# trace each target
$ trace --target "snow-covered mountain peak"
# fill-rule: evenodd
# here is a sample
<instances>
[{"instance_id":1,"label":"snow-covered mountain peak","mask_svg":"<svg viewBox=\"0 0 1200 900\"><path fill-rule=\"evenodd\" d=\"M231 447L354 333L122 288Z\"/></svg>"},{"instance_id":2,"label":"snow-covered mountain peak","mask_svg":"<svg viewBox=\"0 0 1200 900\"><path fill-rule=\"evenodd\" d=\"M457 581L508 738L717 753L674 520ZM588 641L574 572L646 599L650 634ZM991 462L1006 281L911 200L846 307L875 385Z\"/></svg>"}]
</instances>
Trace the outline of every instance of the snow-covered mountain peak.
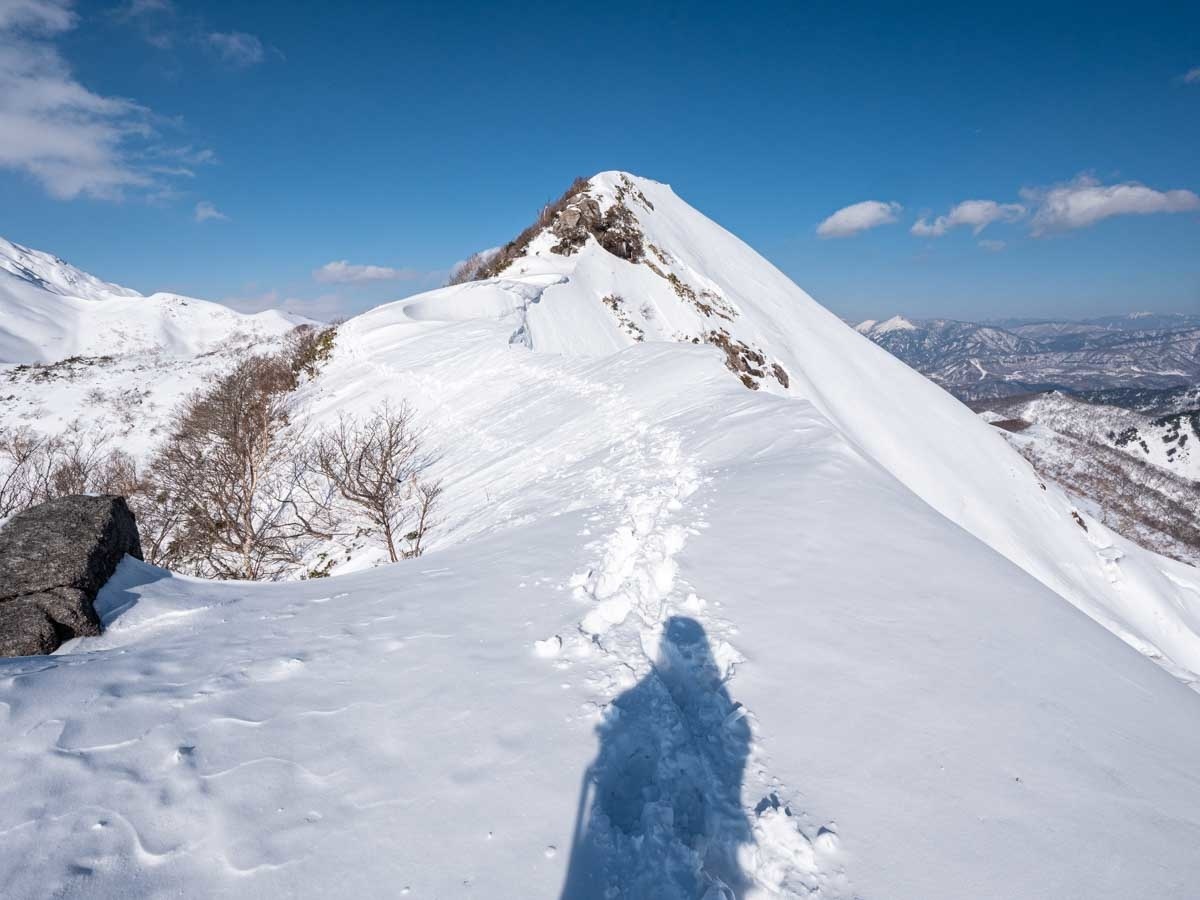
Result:
<instances>
[{"instance_id":1,"label":"snow-covered mountain peak","mask_svg":"<svg viewBox=\"0 0 1200 900\"><path fill-rule=\"evenodd\" d=\"M916 325L907 319L900 315L896 315L886 320L872 324L868 331L876 335L885 334L896 331L913 331L917 329Z\"/></svg>"},{"instance_id":2,"label":"snow-covered mountain peak","mask_svg":"<svg viewBox=\"0 0 1200 900\"><path fill-rule=\"evenodd\" d=\"M63 296L74 297L89 300L105 300L114 297L138 297L143 296L137 291L104 281L80 269L49 253L29 248L0 237L0 269L45 291Z\"/></svg>"},{"instance_id":3,"label":"snow-covered mountain peak","mask_svg":"<svg viewBox=\"0 0 1200 900\"><path fill-rule=\"evenodd\" d=\"M1119 589L1096 553L1120 540L1099 525L1085 531L1072 498L1047 486L997 432L954 398L829 312L748 245L683 201L667 185L620 171L578 181L515 240L479 265L474 279L373 309L339 327L339 349L325 381L328 396L359 405L385 399L362 385L379 371L398 372L412 356L414 342L444 341L454 359L494 357L500 370L522 355L587 358L607 367L630 365L650 354L674 358L662 345L683 346L719 375L722 366L746 388L809 402L853 448L885 469L928 504L1137 646L1150 646L1184 670L1200 673L1200 626L1183 625L1168 599L1184 592L1157 565L1129 553ZM925 341L933 328L953 331L963 343L982 346L1023 339L999 329L944 320L916 324L897 316L888 336L907 341ZM680 381L678 403L699 402L700 388ZM458 415L439 402L430 417ZM471 342L470 352L449 349L463 341ZM424 372L414 384L428 385Z\"/></svg>"},{"instance_id":4,"label":"snow-covered mountain peak","mask_svg":"<svg viewBox=\"0 0 1200 900\"><path fill-rule=\"evenodd\" d=\"M167 292L144 296L137 291L104 281L48 253L31 249L0 238L0 363L49 363L72 356L111 356L156 351L173 356L194 356L234 342L274 338L309 320L275 310L246 315L216 303Z\"/></svg>"},{"instance_id":5,"label":"snow-covered mountain peak","mask_svg":"<svg viewBox=\"0 0 1200 900\"><path fill-rule=\"evenodd\" d=\"M609 171L574 183L562 197L544 209L534 224L491 256L476 272L477 280L401 302L413 319L459 319L484 314L513 320L512 342L537 351L586 356L604 355L639 343L665 341L713 346L723 355L726 367L748 388L786 389L790 379L785 363L767 350L768 343L782 336L769 297L791 283L739 240L682 201L667 185L619 171Z\"/></svg>"}]
</instances>

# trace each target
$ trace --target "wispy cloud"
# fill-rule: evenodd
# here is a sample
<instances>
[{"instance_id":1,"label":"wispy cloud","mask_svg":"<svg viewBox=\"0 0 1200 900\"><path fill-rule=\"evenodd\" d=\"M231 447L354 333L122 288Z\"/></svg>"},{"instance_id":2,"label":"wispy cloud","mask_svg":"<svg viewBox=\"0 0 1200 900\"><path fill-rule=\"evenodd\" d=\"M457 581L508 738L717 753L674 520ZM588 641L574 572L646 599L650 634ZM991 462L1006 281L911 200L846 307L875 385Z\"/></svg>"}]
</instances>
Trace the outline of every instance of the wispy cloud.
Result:
<instances>
[{"instance_id":1,"label":"wispy cloud","mask_svg":"<svg viewBox=\"0 0 1200 900\"><path fill-rule=\"evenodd\" d=\"M250 33L236 32L212 32L207 35L207 43L224 63L235 68L246 68L263 62L266 56L266 51L262 42L259 38Z\"/></svg>"},{"instance_id":2,"label":"wispy cloud","mask_svg":"<svg viewBox=\"0 0 1200 900\"><path fill-rule=\"evenodd\" d=\"M895 222L902 208L899 203L870 200L853 204L838 210L827 218L817 227L816 232L821 238L833 238L848 237L866 230Z\"/></svg>"},{"instance_id":3,"label":"wispy cloud","mask_svg":"<svg viewBox=\"0 0 1200 900\"><path fill-rule=\"evenodd\" d=\"M946 214L938 217L931 222L925 217L919 218L910 229L912 234L923 237L940 237L955 227L966 226L972 228L973 233L977 235L989 225L996 222L1010 222L1022 218L1026 213L1025 207L1019 204L1002 204L992 200L967 200L956 205Z\"/></svg>"},{"instance_id":4,"label":"wispy cloud","mask_svg":"<svg viewBox=\"0 0 1200 900\"><path fill-rule=\"evenodd\" d=\"M993 239L982 239L977 242L979 247L990 252L999 252L1005 249L1007 245L1005 241Z\"/></svg>"},{"instance_id":5,"label":"wispy cloud","mask_svg":"<svg viewBox=\"0 0 1200 900\"><path fill-rule=\"evenodd\" d=\"M406 268L394 268L385 266L352 264L345 260L328 262L313 272L313 277L317 282L332 283L352 283L386 281L413 280L426 278L430 273Z\"/></svg>"},{"instance_id":6,"label":"wispy cloud","mask_svg":"<svg viewBox=\"0 0 1200 900\"><path fill-rule=\"evenodd\" d=\"M1181 76L1181 81L1186 84L1200 84L1200 66L1196 66L1185 73Z\"/></svg>"},{"instance_id":7,"label":"wispy cloud","mask_svg":"<svg viewBox=\"0 0 1200 900\"><path fill-rule=\"evenodd\" d=\"M113 16L124 19L131 19L149 15L174 12L175 6L172 0L129 0L114 9Z\"/></svg>"},{"instance_id":8,"label":"wispy cloud","mask_svg":"<svg viewBox=\"0 0 1200 900\"><path fill-rule=\"evenodd\" d=\"M0 0L0 136L0 166L26 173L42 184L51 195L67 200L82 195L115 200L134 190L148 195L168 192L174 165L163 160L167 155L155 140L155 126L161 121L147 108L127 98L104 96L89 89L74 76L54 41L75 27L78 21L67 0Z\"/></svg>"},{"instance_id":9,"label":"wispy cloud","mask_svg":"<svg viewBox=\"0 0 1200 900\"><path fill-rule=\"evenodd\" d=\"M1092 176L1082 174L1072 181L1047 188L1026 188L1021 191L1022 198L1037 208L1030 224L1035 236L1087 227L1108 218L1124 215L1144 215L1160 213L1176 213L1200 210L1200 196L1189 190L1180 189L1160 191L1135 182L1104 185Z\"/></svg>"},{"instance_id":10,"label":"wispy cloud","mask_svg":"<svg viewBox=\"0 0 1200 900\"><path fill-rule=\"evenodd\" d=\"M74 27L76 19L68 4L57 0L4 0L0 5L0 29L23 27L42 29L49 32L61 32Z\"/></svg>"},{"instance_id":11,"label":"wispy cloud","mask_svg":"<svg viewBox=\"0 0 1200 900\"><path fill-rule=\"evenodd\" d=\"M134 27L146 42L159 49L169 49L176 43L177 17L176 8L172 0L129 0L110 10L110 15L116 22Z\"/></svg>"},{"instance_id":12,"label":"wispy cloud","mask_svg":"<svg viewBox=\"0 0 1200 900\"><path fill-rule=\"evenodd\" d=\"M109 14L113 20L134 30L150 45L159 49L170 49L179 45L202 48L228 68L243 69L264 62L271 53L282 58L282 52L267 45L256 35L237 30L221 31L214 30L202 15L180 9L174 0L127 0L111 10Z\"/></svg>"},{"instance_id":13,"label":"wispy cloud","mask_svg":"<svg viewBox=\"0 0 1200 900\"><path fill-rule=\"evenodd\" d=\"M197 203L194 209L194 218L196 222L201 223L208 221L228 221L229 217L217 209L214 204L208 201L202 201Z\"/></svg>"}]
</instances>

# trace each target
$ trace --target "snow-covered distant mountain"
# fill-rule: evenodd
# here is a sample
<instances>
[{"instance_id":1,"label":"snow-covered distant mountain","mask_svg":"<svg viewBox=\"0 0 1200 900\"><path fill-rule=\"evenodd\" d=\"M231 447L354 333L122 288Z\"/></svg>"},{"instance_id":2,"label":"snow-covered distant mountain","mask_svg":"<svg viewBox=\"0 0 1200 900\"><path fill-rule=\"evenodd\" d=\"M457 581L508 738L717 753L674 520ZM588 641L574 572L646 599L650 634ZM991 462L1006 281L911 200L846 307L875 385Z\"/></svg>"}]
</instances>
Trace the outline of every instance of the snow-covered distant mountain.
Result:
<instances>
[{"instance_id":1,"label":"snow-covered distant mountain","mask_svg":"<svg viewBox=\"0 0 1200 900\"><path fill-rule=\"evenodd\" d=\"M47 253L34 250L0 239L0 430L31 427L46 433L61 433L76 423L109 437L121 448L144 460L163 435L163 428L180 400L227 369L240 356L277 347L281 338L308 319L273 310L251 315L242 314L217 303L165 293L143 296L136 291L103 281Z\"/></svg>"},{"instance_id":2,"label":"snow-covered distant mountain","mask_svg":"<svg viewBox=\"0 0 1200 900\"><path fill-rule=\"evenodd\" d=\"M520 238L483 263L479 279L385 305L340 325L332 358L297 398L313 429L397 399L417 407L447 492L437 536L425 557L365 572L370 558L352 559L332 578L276 586L190 580L128 560L99 598L108 631L44 659L0 662L0 890L7 895L399 896L766 898L1187 898L1200 876L1200 782L1191 776L1200 745L1200 575L1120 537L1032 467L999 432L935 385L837 319L750 248L655 181L609 171L580 184Z\"/></svg>"},{"instance_id":3,"label":"snow-covered distant mountain","mask_svg":"<svg viewBox=\"0 0 1200 900\"><path fill-rule=\"evenodd\" d=\"M885 321L866 320L856 329L963 400L982 399L1058 389L1081 391L1105 389L1163 389L1200 383L1200 316L1154 315L1148 313L1075 322L1011 320L990 324L940 319L907 319L897 316Z\"/></svg>"},{"instance_id":4,"label":"snow-covered distant mountain","mask_svg":"<svg viewBox=\"0 0 1200 900\"><path fill-rule=\"evenodd\" d=\"M1058 392L976 401L969 404L1003 432L1044 477L1060 483L1090 505L1096 517L1153 550L1200 565L1200 519L1196 498L1200 495L1200 403L1188 411L1149 416L1129 409L1089 402Z\"/></svg>"},{"instance_id":5,"label":"snow-covered distant mountain","mask_svg":"<svg viewBox=\"0 0 1200 900\"><path fill-rule=\"evenodd\" d=\"M1138 460L1190 481L1200 482L1200 403L1194 410L1153 417L1118 407L1092 403L1058 392L1014 397L973 403L973 408L992 410L1012 418L1018 418L1070 435L1117 449Z\"/></svg>"},{"instance_id":6,"label":"snow-covered distant mountain","mask_svg":"<svg viewBox=\"0 0 1200 900\"><path fill-rule=\"evenodd\" d=\"M155 351L174 356L192 356L220 348L229 342L277 336L307 320L272 309L247 316L219 304L164 292L144 296L133 290L104 282L49 254L30 249L0 238L0 363L49 363L75 356L97 357Z\"/></svg>"}]
</instances>

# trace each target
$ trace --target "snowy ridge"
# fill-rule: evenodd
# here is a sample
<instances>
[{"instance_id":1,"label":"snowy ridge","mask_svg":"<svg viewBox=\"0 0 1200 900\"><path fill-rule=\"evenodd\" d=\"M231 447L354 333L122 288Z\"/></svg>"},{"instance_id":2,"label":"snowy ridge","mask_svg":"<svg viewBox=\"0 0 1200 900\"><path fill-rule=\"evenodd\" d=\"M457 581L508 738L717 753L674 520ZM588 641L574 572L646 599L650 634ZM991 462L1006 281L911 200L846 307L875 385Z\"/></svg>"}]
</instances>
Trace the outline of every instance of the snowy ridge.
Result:
<instances>
[{"instance_id":1,"label":"snowy ridge","mask_svg":"<svg viewBox=\"0 0 1200 900\"><path fill-rule=\"evenodd\" d=\"M219 304L169 293L158 293L148 296L97 279L50 255L0 239L0 363L48 363L74 356L96 357L155 351L175 356L191 356L217 349L229 341L274 337L308 320L272 309L251 315L238 313Z\"/></svg>"},{"instance_id":2,"label":"snowy ridge","mask_svg":"<svg viewBox=\"0 0 1200 900\"><path fill-rule=\"evenodd\" d=\"M1074 517L1084 514L1064 492L1039 480L1030 465L966 407L832 315L744 243L682 202L668 186L617 171L593 177L588 193L604 211L622 203L633 215L645 249L641 261L622 260L590 238L568 256L553 250L561 237L548 227L495 278L430 292L393 305L404 319L485 317L513 323L512 336L533 351L597 357L634 344L659 340L714 344L725 353L725 365L757 389L806 397L860 449L934 507L1136 647L1166 663L1190 682L1200 680L1200 610L1195 593L1177 586L1199 580L1193 569L1144 552L1094 521L1081 529ZM1105 557L1119 552L1119 565Z\"/></svg>"},{"instance_id":3,"label":"snowy ridge","mask_svg":"<svg viewBox=\"0 0 1200 900\"><path fill-rule=\"evenodd\" d=\"M590 188L602 208L628 203L647 250L641 261L618 258L589 238L567 256L552 251L561 236L542 234L497 277L387 304L340 325L334 356L300 396L314 427L400 397L411 401L428 427L446 489L443 520L426 557L375 569L368 554L346 561L333 578L265 585L193 581L128 560L100 596L107 632L46 658L0 661L0 895L195 896L530 897L743 900L790 897L932 900L1142 896L1186 900L1200 875L1200 784L1189 775L1200 752L1196 693L1187 688L1200 592L1194 570L1130 546L1072 508L1070 497L1038 478L992 427L822 309L746 246L652 181L606 172ZM1140 654L1073 608L1109 624Z\"/></svg>"},{"instance_id":4,"label":"snowy ridge","mask_svg":"<svg viewBox=\"0 0 1200 900\"><path fill-rule=\"evenodd\" d=\"M135 298L143 295L131 289L103 281L88 273L83 271L48 253L28 248L0 237L0 269L50 293L62 296L101 301L115 297Z\"/></svg>"}]
</instances>

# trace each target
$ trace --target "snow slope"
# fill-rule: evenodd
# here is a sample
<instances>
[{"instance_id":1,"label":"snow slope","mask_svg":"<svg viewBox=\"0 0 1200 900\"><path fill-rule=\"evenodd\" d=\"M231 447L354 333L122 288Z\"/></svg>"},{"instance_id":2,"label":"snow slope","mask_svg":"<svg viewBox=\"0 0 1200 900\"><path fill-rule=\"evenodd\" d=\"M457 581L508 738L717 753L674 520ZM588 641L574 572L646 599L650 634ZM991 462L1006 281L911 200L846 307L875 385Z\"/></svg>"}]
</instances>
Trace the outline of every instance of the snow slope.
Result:
<instances>
[{"instance_id":1,"label":"snow slope","mask_svg":"<svg viewBox=\"0 0 1200 900\"><path fill-rule=\"evenodd\" d=\"M109 631L50 658L1 661L0 892L7 896L188 896L543 897L567 896L700 897L718 875L744 897L1017 898L1187 897L1200 872L1200 783L1191 774L1200 743L1194 694L932 509L852 446L809 402L746 391L706 349L662 344L637 347L602 360L531 354L507 347L507 324L469 321L405 324L393 309L354 322L314 399L333 408L359 401L356 384L419 398L442 434L452 486L442 549L408 563L312 582L251 586L186 580L129 560L101 596Z\"/></svg>"},{"instance_id":2,"label":"snow slope","mask_svg":"<svg viewBox=\"0 0 1200 900\"><path fill-rule=\"evenodd\" d=\"M443 522L430 552L418 560L306 582L249 586L186 580L129 560L100 596L108 631L46 658L0 661L0 896L17 896L705 897L945 898L1190 898L1200 875L1200 722L1193 680L1200 585L1195 569L1146 553L1088 520L1076 526L1068 496L1038 478L992 427L823 310L754 252L654 182L606 172L591 183L606 205L625 192L656 268L614 257L591 240L565 258L543 234L501 276L380 307L340 326L334 358L304 391L313 426L392 398L412 401L430 430L447 488Z\"/></svg>"},{"instance_id":3,"label":"snow slope","mask_svg":"<svg viewBox=\"0 0 1200 900\"><path fill-rule=\"evenodd\" d=\"M145 297L134 291L101 281L46 253L26 248L0 238L0 363L47 363L73 356L98 356L156 351L176 356L192 356L216 349L230 340L276 336L307 320L274 310L251 315L238 313L222 305L168 293L158 293Z\"/></svg>"},{"instance_id":4,"label":"snow slope","mask_svg":"<svg viewBox=\"0 0 1200 900\"><path fill-rule=\"evenodd\" d=\"M356 334L434 319L491 319L510 327L509 341L537 352L600 356L643 341L713 342L745 348L735 368L755 353L762 359L751 379L757 388L809 399L856 447L942 513L1147 654L1162 659L1190 682L1200 675L1200 594L1188 587L1198 577L1192 569L1144 552L1094 521L1081 529L1074 516L1082 513L1064 492L1042 482L1023 458L965 406L831 314L743 242L684 203L665 185L613 171L593 177L591 193L605 210L618 201L634 212L647 252L640 264L617 258L593 240L567 257L551 251L559 238L547 229L497 278L447 288L384 307L353 320ZM770 373L776 364L784 370L782 378Z\"/></svg>"}]
</instances>

